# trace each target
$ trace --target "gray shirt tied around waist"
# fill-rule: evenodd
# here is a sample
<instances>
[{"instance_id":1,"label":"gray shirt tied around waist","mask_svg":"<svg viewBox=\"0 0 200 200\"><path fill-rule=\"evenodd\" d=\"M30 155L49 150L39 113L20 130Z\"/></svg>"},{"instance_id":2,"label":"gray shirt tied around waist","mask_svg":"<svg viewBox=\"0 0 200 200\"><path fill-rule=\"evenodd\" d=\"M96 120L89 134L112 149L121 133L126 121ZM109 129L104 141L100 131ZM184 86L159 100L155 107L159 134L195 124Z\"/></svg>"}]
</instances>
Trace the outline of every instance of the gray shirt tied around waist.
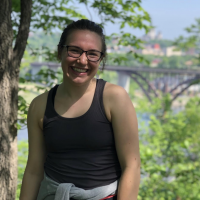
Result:
<instances>
[{"instance_id":1,"label":"gray shirt tied around waist","mask_svg":"<svg viewBox=\"0 0 200 200\"><path fill-rule=\"evenodd\" d=\"M70 183L62 183L60 184L50 178L45 174L44 173L44 178L42 182L41 183L38 195L37 200L43 200L50 195L55 195L55 200L68 200L71 198L81 200L99 200L104 198L110 195L116 194L118 185L118 181L116 181L108 185L99 187L89 190L85 190L81 188L76 187L74 184Z\"/></svg>"}]
</instances>

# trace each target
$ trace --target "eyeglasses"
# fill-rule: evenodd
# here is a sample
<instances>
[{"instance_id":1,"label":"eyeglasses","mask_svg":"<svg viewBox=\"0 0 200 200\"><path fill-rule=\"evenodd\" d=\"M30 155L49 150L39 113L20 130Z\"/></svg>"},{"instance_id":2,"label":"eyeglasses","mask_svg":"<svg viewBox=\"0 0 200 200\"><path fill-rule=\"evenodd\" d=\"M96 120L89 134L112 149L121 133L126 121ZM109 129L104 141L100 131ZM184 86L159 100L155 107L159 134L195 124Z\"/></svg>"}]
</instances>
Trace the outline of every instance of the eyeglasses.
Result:
<instances>
[{"instance_id":1,"label":"eyeglasses","mask_svg":"<svg viewBox=\"0 0 200 200\"><path fill-rule=\"evenodd\" d=\"M102 52L95 50L91 50L85 51L78 47L74 46L62 45L62 47L66 47L67 49L68 56L75 58L79 58L84 52L86 52L86 56L88 60L92 62L96 62L100 60L103 54Z\"/></svg>"}]
</instances>

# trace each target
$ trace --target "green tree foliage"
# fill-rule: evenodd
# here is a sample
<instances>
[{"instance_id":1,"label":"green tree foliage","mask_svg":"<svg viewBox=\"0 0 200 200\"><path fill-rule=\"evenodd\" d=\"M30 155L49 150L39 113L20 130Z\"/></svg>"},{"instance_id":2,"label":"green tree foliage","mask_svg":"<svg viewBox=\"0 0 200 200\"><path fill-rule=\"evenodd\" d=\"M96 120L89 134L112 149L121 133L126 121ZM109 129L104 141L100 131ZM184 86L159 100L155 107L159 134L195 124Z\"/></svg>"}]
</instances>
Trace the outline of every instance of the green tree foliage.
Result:
<instances>
[{"instance_id":1,"label":"green tree foliage","mask_svg":"<svg viewBox=\"0 0 200 200\"><path fill-rule=\"evenodd\" d=\"M188 68L187 61L191 61L192 60L192 56L188 55L186 56L174 56L166 57L168 56L159 57L161 61L158 65L157 67L164 68L181 68L179 69L184 68L182 69ZM190 68L194 67L195 69L195 66L191 65L190 64Z\"/></svg>"},{"instance_id":2,"label":"green tree foliage","mask_svg":"<svg viewBox=\"0 0 200 200\"><path fill-rule=\"evenodd\" d=\"M25 85L31 83L35 83L34 86L38 95L44 92L49 90L54 85L62 82L62 71L60 67L56 73L54 72L56 71L47 68L46 66L43 66L39 72L34 76L32 76L28 73L26 73L25 77L20 77L19 81L22 85L23 83L23 87L19 87L19 91L22 91L22 94L19 94L18 97L18 125L17 123L18 129L20 129L26 125L28 110L29 105L24 97L25 92L26 93L30 93L30 92Z\"/></svg>"},{"instance_id":3,"label":"green tree foliage","mask_svg":"<svg viewBox=\"0 0 200 200\"><path fill-rule=\"evenodd\" d=\"M124 27L128 26L134 29L135 28L144 29L146 33L149 31L150 25L151 20L149 15L141 6L141 0L134 1L124 0L126 1L118 0L95 0L91 2L86 0L77 0L76 2L61 0L33 0L32 20L31 25L31 31L40 30L44 31L48 34L55 32L55 28L61 31L73 20L83 18L87 18L81 12L78 6L75 7L74 5L85 5L90 13L89 9L95 10L101 20L101 26L104 27L108 23L119 24L120 29L120 33L116 33L109 37L115 37L119 38L119 44L124 46L131 45L137 48L141 48L142 41L131 34L124 31ZM20 0L14 0L13 7L13 28L15 35L16 35L19 24L20 16ZM52 53L51 60L55 59L55 53L48 50L47 46L46 49L47 54ZM142 57L134 53L131 54L136 58L142 59ZM41 52L34 51L35 54Z\"/></svg>"},{"instance_id":4,"label":"green tree foliage","mask_svg":"<svg viewBox=\"0 0 200 200\"><path fill-rule=\"evenodd\" d=\"M193 58L194 57L190 55L182 56L169 56L171 57L163 56L147 55L143 55L143 58L148 61L149 64L147 65L148 64L144 61L140 61L135 59L131 54L125 53L109 53L108 55L107 64L110 65L119 65L118 61L119 61L121 66L132 67L141 67L139 66L147 67L151 67L151 63L155 60L159 60L159 62L157 66L155 67L164 68L169 68L176 69L174 68L185 69L189 67L194 69L197 67L192 63L188 65L187 62L191 62ZM126 57L126 59L121 59L122 56Z\"/></svg>"},{"instance_id":5,"label":"green tree foliage","mask_svg":"<svg viewBox=\"0 0 200 200\"><path fill-rule=\"evenodd\" d=\"M189 49L194 48L196 51L197 57L196 55L194 59L197 65L200 66L200 18L199 18L197 19L196 19L194 24L193 24L189 27L185 28L185 30L188 34L189 35L188 37L180 36L175 40L174 44L178 46L178 48L184 50L184 51L188 51Z\"/></svg>"},{"instance_id":6,"label":"green tree foliage","mask_svg":"<svg viewBox=\"0 0 200 200\"><path fill-rule=\"evenodd\" d=\"M19 198L21 187L23 176L25 168L27 162L28 154L28 145L27 141L20 141L18 144L18 182L16 196L16 200L20 199Z\"/></svg>"},{"instance_id":7,"label":"green tree foliage","mask_svg":"<svg viewBox=\"0 0 200 200\"><path fill-rule=\"evenodd\" d=\"M200 164L199 160L200 154L199 150L200 134L200 122L199 124L200 116L199 114L200 110L200 101L197 97L190 99L190 100L185 107L185 109L176 113L172 110L169 95L167 95L161 100L156 98L153 105L149 106L147 102L140 103L140 105L144 111L149 113L150 117L148 127L141 127L140 132L141 171L142 179L138 200L148 200L152 199L157 200L181 200L185 199L192 200L196 200L200 199L199 188L200 170L199 172Z\"/></svg>"}]
</instances>

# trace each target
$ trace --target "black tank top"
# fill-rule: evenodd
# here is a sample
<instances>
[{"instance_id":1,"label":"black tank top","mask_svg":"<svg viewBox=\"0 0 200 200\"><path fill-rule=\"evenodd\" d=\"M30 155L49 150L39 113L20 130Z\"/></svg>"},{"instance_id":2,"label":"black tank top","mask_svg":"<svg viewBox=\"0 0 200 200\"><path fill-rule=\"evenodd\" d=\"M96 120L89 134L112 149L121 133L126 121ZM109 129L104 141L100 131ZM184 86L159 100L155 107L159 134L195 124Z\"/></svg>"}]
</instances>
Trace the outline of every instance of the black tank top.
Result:
<instances>
[{"instance_id":1,"label":"black tank top","mask_svg":"<svg viewBox=\"0 0 200 200\"><path fill-rule=\"evenodd\" d=\"M112 125L106 117L103 104L103 92L105 84L105 81L101 79L97 79L96 87L92 103L88 111L80 117L72 118L66 118L58 115L54 108L54 99L58 85L57 85L49 91L43 124L43 130L47 152L46 160L44 166L45 171L48 176L59 183L72 183L76 186L85 189L90 189L109 184L120 178L121 170L116 151Z\"/></svg>"}]
</instances>

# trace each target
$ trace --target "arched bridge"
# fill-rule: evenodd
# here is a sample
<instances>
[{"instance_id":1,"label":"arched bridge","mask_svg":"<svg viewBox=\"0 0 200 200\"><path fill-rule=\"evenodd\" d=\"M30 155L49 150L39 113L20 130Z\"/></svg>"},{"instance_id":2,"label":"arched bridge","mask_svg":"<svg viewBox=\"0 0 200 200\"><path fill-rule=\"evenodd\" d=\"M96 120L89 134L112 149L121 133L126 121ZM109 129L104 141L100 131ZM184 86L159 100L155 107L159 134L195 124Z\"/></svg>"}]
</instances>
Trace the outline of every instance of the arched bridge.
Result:
<instances>
[{"instance_id":1,"label":"arched bridge","mask_svg":"<svg viewBox=\"0 0 200 200\"><path fill-rule=\"evenodd\" d=\"M137 67L115 66L106 66L104 70L112 71L116 71L118 74L118 84L125 88L128 91L129 87L130 78L134 80L139 86L142 90L150 102L153 97L157 97L161 93L170 93L173 97L172 101L174 100L191 86L196 84L196 90L199 90L200 76L200 69L179 69L163 68L141 67L143 66ZM31 63L32 74L35 74L42 66L46 66L56 71L60 64L56 63Z\"/></svg>"},{"instance_id":2,"label":"arched bridge","mask_svg":"<svg viewBox=\"0 0 200 200\"><path fill-rule=\"evenodd\" d=\"M191 86L200 83L200 69L177 69L163 68L141 67L137 67L115 66L108 66L104 69L106 70L113 71L117 71L118 73L118 84L124 87L128 86L128 83L130 78L134 80L140 87L143 91L147 98L151 101L153 96L157 97L158 96L160 92L165 93L170 93L173 97L172 101L174 100ZM200 89L199 85L196 86L195 90Z\"/></svg>"}]
</instances>

